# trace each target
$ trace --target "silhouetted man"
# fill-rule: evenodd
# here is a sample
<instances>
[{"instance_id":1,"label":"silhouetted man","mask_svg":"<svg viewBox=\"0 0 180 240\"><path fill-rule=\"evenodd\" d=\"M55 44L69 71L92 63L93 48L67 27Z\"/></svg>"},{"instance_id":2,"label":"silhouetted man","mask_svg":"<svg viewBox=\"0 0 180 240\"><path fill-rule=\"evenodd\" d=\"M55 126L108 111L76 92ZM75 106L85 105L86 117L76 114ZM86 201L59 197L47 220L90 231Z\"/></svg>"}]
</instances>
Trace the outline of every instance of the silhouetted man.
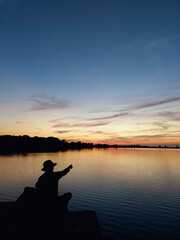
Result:
<instances>
[{"instance_id":1,"label":"silhouetted man","mask_svg":"<svg viewBox=\"0 0 180 240\"><path fill-rule=\"evenodd\" d=\"M69 166L65 169L61 171L53 172L54 168L57 164L58 163L54 163L50 160L48 160L43 163L43 167L41 170L45 172L44 174L40 176L37 183L36 184L37 193L41 201L41 203L50 204L64 204L67 206L69 200L71 199L72 195L71 193L65 193L64 195L60 196L58 196L58 181L70 171L71 168L72 170L72 165Z\"/></svg>"},{"instance_id":2,"label":"silhouetted man","mask_svg":"<svg viewBox=\"0 0 180 240\"><path fill-rule=\"evenodd\" d=\"M48 160L43 163L43 167L41 170L46 172L40 176L35 186L37 188L29 187L25 187L24 192L20 195L16 201L17 208L16 212L17 220L17 224L18 228L15 228L17 236L21 239L24 239L28 236L24 236L24 232L32 233L30 240L34 234L38 235L40 238L38 239L46 239L47 235L49 238L47 239L54 239L57 235L62 237L67 235L68 229L68 203L72 196L71 192L58 196L58 181L64 176L72 169L72 165L61 171L53 172L54 168L57 164L52 162L51 160ZM43 228L46 231L42 231ZM28 230L31 229L31 231Z\"/></svg>"}]
</instances>

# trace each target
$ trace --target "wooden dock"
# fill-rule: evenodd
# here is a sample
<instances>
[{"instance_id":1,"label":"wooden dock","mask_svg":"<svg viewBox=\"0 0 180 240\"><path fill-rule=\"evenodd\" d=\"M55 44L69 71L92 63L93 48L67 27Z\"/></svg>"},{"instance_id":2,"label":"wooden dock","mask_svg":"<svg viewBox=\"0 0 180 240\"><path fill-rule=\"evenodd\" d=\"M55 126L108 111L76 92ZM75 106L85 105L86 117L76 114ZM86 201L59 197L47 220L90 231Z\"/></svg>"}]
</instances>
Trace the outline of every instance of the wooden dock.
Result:
<instances>
[{"instance_id":1,"label":"wooden dock","mask_svg":"<svg viewBox=\"0 0 180 240\"><path fill-rule=\"evenodd\" d=\"M103 239L97 217L95 211L69 211L68 218L67 234L61 234L61 227L64 231L64 226L60 223L58 217L56 220L56 225L50 224L46 221L42 222L37 221L37 216L33 215L29 218L23 217L27 215L23 212L23 216L18 214L18 211L15 211L15 202L0 202L0 225L5 234L10 234L14 239L14 235L15 236L21 239L37 239L49 239L60 239L58 240L64 239L73 240L75 239L80 240L84 239L91 240L101 240ZM19 222L19 218L21 218L20 225Z\"/></svg>"}]
</instances>

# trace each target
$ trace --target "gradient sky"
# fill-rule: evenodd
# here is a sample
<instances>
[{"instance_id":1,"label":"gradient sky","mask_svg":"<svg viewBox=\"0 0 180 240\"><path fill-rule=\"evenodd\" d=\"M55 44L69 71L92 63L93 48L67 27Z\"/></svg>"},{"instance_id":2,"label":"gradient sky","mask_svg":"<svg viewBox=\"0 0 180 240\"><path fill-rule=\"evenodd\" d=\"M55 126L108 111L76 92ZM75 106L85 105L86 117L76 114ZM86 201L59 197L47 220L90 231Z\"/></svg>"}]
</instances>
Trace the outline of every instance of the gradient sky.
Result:
<instances>
[{"instance_id":1,"label":"gradient sky","mask_svg":"<svg viewBox=\"0 0 180 240\"><path fill-rule=\"evenodd\" d=\"M180 0L170 0L42 0L0 0L0 107L1 111L0 134L39 136L45 137L52 136L71 141L78 141L100 143L167 145L180 144Z\"/></svg>"}]
</instances>

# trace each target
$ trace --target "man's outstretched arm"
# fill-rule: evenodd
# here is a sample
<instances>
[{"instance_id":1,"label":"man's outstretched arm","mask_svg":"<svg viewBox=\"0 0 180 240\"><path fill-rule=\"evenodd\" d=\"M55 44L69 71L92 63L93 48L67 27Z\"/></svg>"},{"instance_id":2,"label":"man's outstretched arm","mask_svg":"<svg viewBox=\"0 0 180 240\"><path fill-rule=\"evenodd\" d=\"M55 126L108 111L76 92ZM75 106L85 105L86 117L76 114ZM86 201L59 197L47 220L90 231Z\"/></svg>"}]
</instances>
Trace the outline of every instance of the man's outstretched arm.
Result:
<instances>
[{"instance_id":1,"label":"man's outstretched arm","mask_svg":"<svg viewBox=\"0 0 180 240\"><path fill-rule=\"evenodd\" d=\"M57 172L58 176L59 179L64 176L73 168L72 164L68 166L68 167L61 171Z\"/></svg>"}]
</instances>

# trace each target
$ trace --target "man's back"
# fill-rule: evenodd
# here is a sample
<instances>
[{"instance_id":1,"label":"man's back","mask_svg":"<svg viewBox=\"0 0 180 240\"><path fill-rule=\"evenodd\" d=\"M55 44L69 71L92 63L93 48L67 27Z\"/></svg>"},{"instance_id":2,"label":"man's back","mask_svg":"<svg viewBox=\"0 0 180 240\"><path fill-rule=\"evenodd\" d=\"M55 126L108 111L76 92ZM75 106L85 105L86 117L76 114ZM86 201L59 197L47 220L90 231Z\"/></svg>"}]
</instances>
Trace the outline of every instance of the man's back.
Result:
<instances>
[{"instance_id":1,"label":"man's back","mask_svg":"<svg viewBox=\"0 0 180 240\"><path fill-rule=\"evenodd\" d=\"M38 194L42 197L46 198L47 199L54 199L58 197L58 183L59 177L57 173L55 172L51 172L49 173L45 173L39 177L38 182L36 184L36 188L38 192Z\"/></svg>"}]
</instances>

